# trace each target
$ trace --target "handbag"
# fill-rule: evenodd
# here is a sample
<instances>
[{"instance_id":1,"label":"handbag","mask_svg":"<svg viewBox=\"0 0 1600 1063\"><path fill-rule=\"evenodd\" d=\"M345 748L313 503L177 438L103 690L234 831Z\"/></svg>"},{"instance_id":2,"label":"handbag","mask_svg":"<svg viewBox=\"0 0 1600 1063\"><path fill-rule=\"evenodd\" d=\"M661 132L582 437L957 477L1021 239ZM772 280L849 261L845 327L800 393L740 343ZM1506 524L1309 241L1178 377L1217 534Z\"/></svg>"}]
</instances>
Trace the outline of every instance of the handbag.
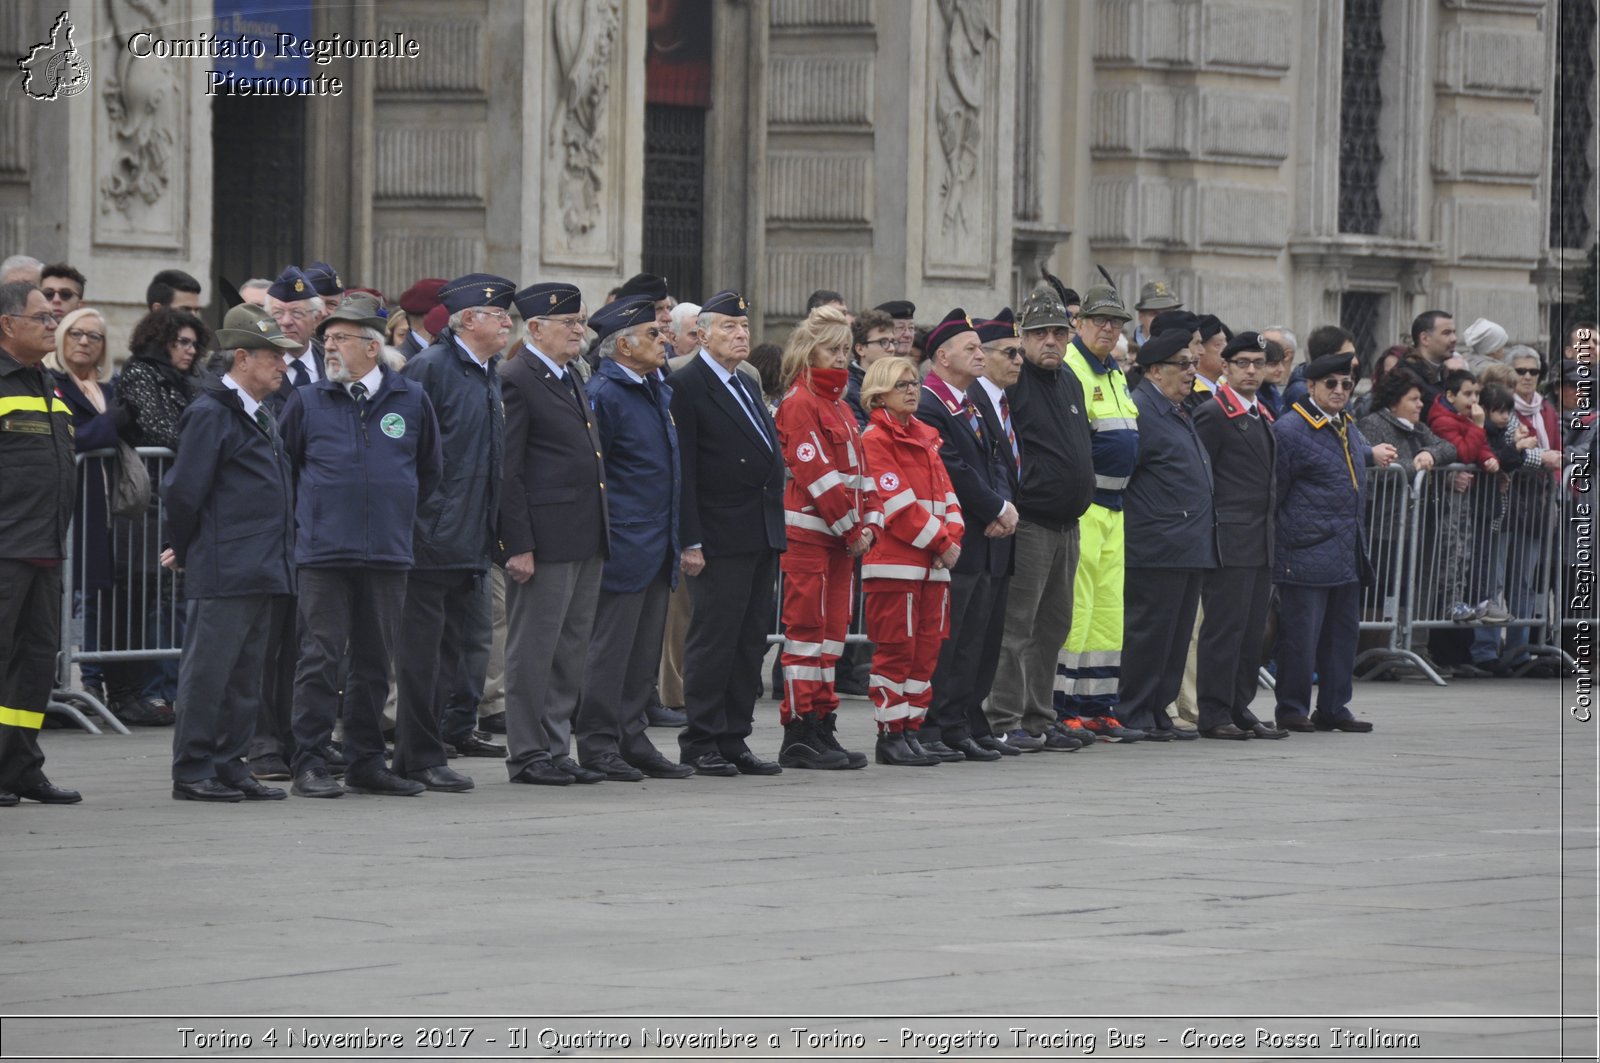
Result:
<instances>
[{"instance_id":1,"label":"handbag","mask_svg":"<svg viewBox=\"0 0 1600 1063\"><path fill-rule=\"evenodd\" d=\"M152 490L149 471L144 461L130 445L119 441L116 446L116 463L112 471L109 507L112 515L136 521L143 517L149 506Z\"/></svg>"}]
</instances>

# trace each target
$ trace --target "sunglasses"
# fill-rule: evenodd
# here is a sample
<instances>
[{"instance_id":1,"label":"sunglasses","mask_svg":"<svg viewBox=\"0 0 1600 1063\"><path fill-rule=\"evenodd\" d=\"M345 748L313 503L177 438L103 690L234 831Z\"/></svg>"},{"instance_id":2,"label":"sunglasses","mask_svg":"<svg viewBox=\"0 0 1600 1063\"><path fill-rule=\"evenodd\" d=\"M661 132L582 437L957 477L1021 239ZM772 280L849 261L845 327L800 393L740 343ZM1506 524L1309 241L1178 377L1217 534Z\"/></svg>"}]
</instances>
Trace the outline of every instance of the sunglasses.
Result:
<instances>
[{"instance_id":1,"label":"sunglasses","mask_svg":"<svg viewBox=\"0 0 1600 1063\"><path fill-rule=\"evenodd\" d=\"M58 298L65 299L77 299L81 297L81 292L74 289L41 288L41 292L47 300L53 300Z\"/></svg>"},{"instance_id":2,"label":"sunglasses","mask_svg":"<svg viewBox=\"0 0 1600 1063\"><path fill-rule=\"evenodd\" d=\"M1537 377L1541 371L1535 367L1523 367L1514 369L1515 373L1520 376L1528 376Z\"/></svg>"},{"instance_id":3,"label":"sunglasses","mask_svg":"<svg viewBox=\"0 0 1600 1063\"><path fill-rule=\"evenodd\" d=\"M1023 347L1013 346L996 347L984 348L1013 361L1020 360L1023 356Z\"/></svg>"},{"instance_id":4,"label":"sunglasses","mask_svg":"<svg viewBox=\"0 0 1600 1063\"><path fill-rule=\"evenodd\" d=\"M1320 382L1331 391L1353 391L1356 382L1350 378L1325 378Z\"/></svg>"},{"instance_id":5,"label":"sunglasses","mask_svg":"<svg viewBox=\"0 0 1600 1063\"><path fill-rule=\"evenodd\" d=\"M1195 369L1200 364L1200 360L1195 358L1184 358L1169 360L1161 364L1177 367L1184 370L1188 370Z\"/></svg>"}]
</instances>

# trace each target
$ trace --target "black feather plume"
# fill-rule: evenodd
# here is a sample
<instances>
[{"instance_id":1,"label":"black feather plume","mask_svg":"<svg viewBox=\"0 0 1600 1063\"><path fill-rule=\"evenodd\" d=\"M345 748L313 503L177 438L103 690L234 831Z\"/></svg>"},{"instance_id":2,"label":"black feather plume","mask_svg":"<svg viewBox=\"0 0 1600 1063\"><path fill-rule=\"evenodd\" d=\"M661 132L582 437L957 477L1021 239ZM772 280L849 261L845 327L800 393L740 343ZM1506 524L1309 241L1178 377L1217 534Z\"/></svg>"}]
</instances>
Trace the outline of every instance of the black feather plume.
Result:
<instances>
[{"instance_id":1,"label":"black feather plume","mask_svg":"<svg viewBox=\"0 0 1600 1063\"><path fill-rule=\"evenodd\" d=\"M1110 274L1101 266L1097 262L1096 268L1108 285L1115 291L1118 287Z\"/></svg>"},{"instance_id":2,"label":"black feather plume","mask_svg":"<svg viewBox=\"0 0 1600 1063\"><path fill-rule=\"evenodd\" d=\"M1047 270L1041 270L1043 277L1054 290L1064 305L1067 305L1067 289L1061 280Z\"/></svg>"}]
</instances>

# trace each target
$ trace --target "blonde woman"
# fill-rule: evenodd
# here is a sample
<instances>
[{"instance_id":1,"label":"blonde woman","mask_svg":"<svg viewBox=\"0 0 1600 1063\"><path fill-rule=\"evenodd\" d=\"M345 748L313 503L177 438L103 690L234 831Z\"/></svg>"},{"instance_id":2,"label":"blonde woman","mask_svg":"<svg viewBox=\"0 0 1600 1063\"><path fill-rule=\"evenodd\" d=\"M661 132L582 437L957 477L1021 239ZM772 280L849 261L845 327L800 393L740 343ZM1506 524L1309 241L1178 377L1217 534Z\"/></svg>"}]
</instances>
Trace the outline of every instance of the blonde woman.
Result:
<instances>
[{"instance_id":1,"label":"blonde woman","mask_svg":"<svg viewBox=\"0 0 1600 1063\"><path fill-rule=\"evenodd\" d=\"M864 462L861 437L852 411L843 399L848 383L847 363L852 336L848 317L831 305L814 310L791 334L779 371L783 395L774 420L790 477L785 488L785 518L788 546L780 561L784 579L782 613L785 635L781 658L784 680L780 712L786 732L778 763L785 767L828 769L861 768L868 762L865 755L844 750L835 737L837 700L833 674L850 622L853 560L868 552L883 524L875 483Z\"/></svg>"}]
</instances>

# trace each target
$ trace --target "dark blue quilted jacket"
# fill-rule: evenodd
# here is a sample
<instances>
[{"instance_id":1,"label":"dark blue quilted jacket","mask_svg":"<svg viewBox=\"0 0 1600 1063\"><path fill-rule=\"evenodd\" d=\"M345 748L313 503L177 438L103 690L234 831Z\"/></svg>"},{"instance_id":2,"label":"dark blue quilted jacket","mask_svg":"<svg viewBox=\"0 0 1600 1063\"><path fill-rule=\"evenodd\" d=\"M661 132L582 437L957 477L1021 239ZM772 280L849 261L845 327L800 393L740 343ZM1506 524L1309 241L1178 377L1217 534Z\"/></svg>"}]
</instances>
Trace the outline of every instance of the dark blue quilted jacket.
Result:
<instances>
[{"instance_id":1,"label":"dark blue quilted jacket","mask_svg":"<svg viewBox=\"0 0 1600 1063\"><path fill-rule=\"evenodd\" d=\"M1352 420L1343 417L1346 437L1307 400L1290 408L1275 424L1277 500L1274 582L1308 586L1336 586L1361 580L1365 547L1361 522L1365 507L1366 468L1372 450Z\"/></svg>"}]
</instances>

